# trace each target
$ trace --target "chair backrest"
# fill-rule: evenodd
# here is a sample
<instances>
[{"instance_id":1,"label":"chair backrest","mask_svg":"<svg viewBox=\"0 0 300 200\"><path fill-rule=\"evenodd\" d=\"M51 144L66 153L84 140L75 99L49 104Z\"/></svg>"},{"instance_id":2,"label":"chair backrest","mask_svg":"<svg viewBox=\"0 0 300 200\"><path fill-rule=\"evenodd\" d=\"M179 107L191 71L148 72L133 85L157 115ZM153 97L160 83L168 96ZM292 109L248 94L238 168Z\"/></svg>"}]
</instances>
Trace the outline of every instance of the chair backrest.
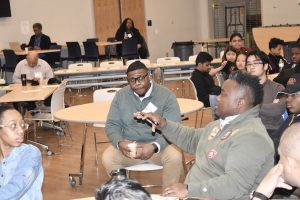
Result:
<instances>
[{"instance_id":1,"label":"chair backrest","mask_svg":"<svg viewBox=\"0 0 300 200\"><path fill-rule=\"evenodd\" d=\"M99 58L99 52L98 47L94 41L90 41L88 42L83 42L84 49L85 53L85 59L88 60L90 59L94 60L98 60Z\"/></svg>"},{"instance_id":2,"label":"chair backrest","mask_svg":"<svg viewBox=\"0 0 300 200\"><path fill-rule=\"evenodd\" d=\"M184 83L187 85L187 89L184 90L185 92L188 91L188 94L185 94L184 98L188 98L196 100L198 100L196 87L195 86L192 80L190 78Z\"/></svg>"},{"instance_id":3,"label":"chair backrest","mask_svg":"<svg viewBox=\"0 0 300 200\"><path fill-rule=\"evenodd\" d=\"M95 90L93 94L93 102L106 101L112 100L114 97L117 91L118 91L123 88L106 88L108 89L103 89Z\"/></svg>"},{"instance_id":4,"label":"chair backrest","mask_svg":"<svg viewBox=\"0 0 300 200\"><path fill-rule=\"evenodd\" d=\"M46 56L46 60L52 68L53 67L54 67L56 63L61 61L61 52L59 51L60 52L55 52L47 53ZM59 45L53 43L52 45L52 42L49 49L57 49L61 50L63 48L61 47L63 46Z\"/></svg>"},{"instance_id":5,"label":"chair backrest","mask_svg":"<svg viewBox=\"0 0 300 200\"><path fill-rule=\"evenodd\" d=\"M158 58L157 60L157 64L161 64L174 63L179 63L180 62L180 58L178 57L161 57L163 58Z\"/></svg>"},{"instance_id":6,"label":"chair backrest","mask_svg":"<svg viewBox=\"0 0 300 200\"><path fill-rule=\"evenodd\" d=\"M119 60L117 61L105 61L100 63L100 68L111 68L122 67L123 65L123 61Z\"/></svg>"},{"instance_id":7,"label":"chair backrest","mask_svg":"<svg viewBox=\"0 0 300 200\"><path fill-rule=\"evenodd\" d=\"M137 48L138 40L137 38L127 38L129 39L124 39L122 42L122 56L123 58L127 58L132 59L139 58L138 52Z\"/></svg>"},{"instance_id":8,"label":"chair backrest","mask_svg":"<svg viewBox=\"0 0 300 200\"><path fill-rule=\"evenodd\" d=\"M116 45L111 45L109 46L105 46L105 55L108 56L117 56L117 54ZM115 37L109 37L108 39L107 37L107 42L112 42L116 41Z\"/></svg>"},{"instance_id":9,"label":"chair backrest","mask_svg":"<svg viewBox=\"0 0 300 200\"><path fill-rule=\"evenodd\" d=\"M99 42L99 38L88 38L87 37L86 42Z\"/></svg>"},{"instance_id":10,"label":"chair backrest","mask_svg":"<svg viewBox=\"0 0 300 200\"><path fill-rule=\"evenodd\" d=\"M92 63L73 63L68 65L68 69L75 69L73 70L82 69L88 69L93 67Z\"/></svg>"},{"instance_id":11,"label":"chair backrest","mask_svg":"<svg viewBox=\"0 0 300 200\"><path fill-rule=\"evenodd\" d=\"M187 60L194 62L196 61L197 55L193 55L188 57L190 58Z\"/></svg>"},{"instance_id":12,"label":"chair backrest","mask_svg":"<svg viewBox=\"0 0 300 200\"><path fill-rule=\"evenodd\" d=\"M150 60L148 59L135 59L131 60L128 60L126 63L127 67L128 66L134 62L136 61L140 61L141 62L147 66L148 65L150 65Z\"/></svg>"},{"instance_id":13,"label":"chair backrest","mask_svg":"<svg viewBox=\"0 0 300 200\"><path fill-rule=\"evenodd\" d=\"M52 118L53 118L53 115L58 111L65 108L64 95L66 87L66 81L64 81L54 92L52 95L51 102L51 106L50 106Z\"/></svg>"},{"instance_id":14,"label":"chair backrest","mask_svg":"<svg viewBox=\"0 0 300 200\"><path fill-rule=\"evenodd\" d=\"M16 66L18 62L18 60L17 56L13 50L9 49L5 49L4 48L3 53L5 60L5 65L4 69L5 71L14 72Z\"/></svg>"},{"instance_id":15,"label":"chair backrest","mask_svg":"<svg viewBox=\"0 0 300 200\"><path fill-rule=\"evenodd\" d=\"M80 60L82 56L81 51L81 50L80 46L78 42L66 42L68 51L68 57L69 59Z\"/></svg>"}]
</instances>

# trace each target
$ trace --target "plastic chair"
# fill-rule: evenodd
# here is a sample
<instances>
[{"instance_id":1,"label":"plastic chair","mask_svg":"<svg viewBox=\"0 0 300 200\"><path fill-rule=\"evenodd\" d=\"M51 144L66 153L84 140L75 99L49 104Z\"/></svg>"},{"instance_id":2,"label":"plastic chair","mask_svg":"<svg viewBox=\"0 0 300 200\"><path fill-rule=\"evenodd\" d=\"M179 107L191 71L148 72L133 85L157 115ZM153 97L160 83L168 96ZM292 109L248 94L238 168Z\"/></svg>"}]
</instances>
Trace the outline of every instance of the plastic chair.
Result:
<instances>
[{"instance_id":1,"label":"plastic chair","mask_svg":"<svg viewBox=\"0 0 300 200\"><path fill-rule=\"evenodd\" d=\"M16 66L18 63L18 58L14 51L10 49L4 49L3 52L4 57L5 61L5 64L3 65L4 77L6 81L7 84L12 83L12 76L15 70Z\"/></svg>"},{"instance_id":2,"label":"plastic chair","mask_svg":"<svg viewBox=\"0 0 300 200\"><path fill-rule=\"evenodd\" d=\"M128 66L134 62L136 61L140 61L141 62L147 66L148 65L150 65L150 60L148 59L134 59L132 60L128 60L126 64Z\"/></svg>"},{"instance_id":3,"label":"plastic chair","mask_svg":"<svg viewBox=\"0 0 300 200\"><path fill-rule=\"evenodd\" d=\"M157 64L171 64L169 63L175 64L180 62L180 58L178 57L162 57L157 59Z\"/></svg>"},{"instance_id":4,"label":"plastic chair","mask_svg":"<svg viewBox=\"0 0 300 200\"><path fill-rule=\"evenodd\" d=\"M137 46L138 42L137 38L127 38L129 39L124 39L122 42L122 59L125 60L135 59L139 58L139 56Z\"/></svg>"},{"instance_id":5,"label":"plastic chair","mask_svg":"<svg viewBox=\"0 0 300 200\"><path fill-rule=\"evenodd\" d=\"M148 171L160 170L163 169L163 166L154 164L155 163L146 162L145 163L131 166L125 168L127 171L127 175L129 179L130 177L130 172L133 171L143 172ZM155 187L163 187L160 185L154 185L149 184L147 185L143 185L144 188Z\"/></svg>"},{"instance_id":6,"label":"plastic chair","mask_svg":"<svg viewBox=\"0 0 300 200\"><path fill-rule=\"evenodd\" d=\"M68 51L68 57L66 58L67 62L67 66L68 65L68 61L74 61L72 62L80 61L81 63L82 59L82 55L80 46L78 42L66 42Z\"/></svg>"},{"instance_id":7,"label":"plastic chair","mask_svg":"<svg viewBox=\"0 0 300 200\"><path fill-rule=\"evenodd\" d=\"M106 88L108 89L103 89L95 90L93 94L93 102L108 101L112 100L114 97L117 91L118 91L122 88ZM106 141L102 142L104 141L99 142L97 141L96 130L97 129L94 129L94 136L95 154L95 162L97 166L98 164L98 153L97 144L105 143L109 143ZM105 123L94 123L93 126L95 128L104 128L105 127Z\"/></svg>"},{"instance_id":8,"label":"plastic chair","mask_svg":"<svg viewBox=\"0 0 300 200\"><path fill-rule=\"evenodd\" d=\"M74 96L72 95L69 97L72 98L72 105L74 102L74 98L79 96L83 96L81 93L82 89L85 89L90 87L92 86L88 84L92 82L91 81L90 78L94 76L92 75L77 75L64 79L68 81L68 85L69 91L72 89L78 90L77 91L77 95ZM83 70L92 69L93 67L91 63L75 63L68 65L68 69L79 70Z\"/></svg>"},{"instance_id":9,"label":"plastic chair","mask_svg":"<svg viewBox=\"0 0 300 200\"><path fill-rule=\"evenodd\" d=\"M198 55L193 55L188 57L190 58L188 60L192 62L195 62Z\"/></svg>"},{"instance_id":10,"label":"plastic chair","mask_svg":"<svg viewBox=\"0 0 300 200\"><path fill-rule=\"evenodd\" d=\"M123 61L119 60L115 61L115 60L113 61L105 61L100 63L100 68L104 68L109 69L122 67L123 65Z\"/></svg>"},{"instance_id":11,"label":"plastic chair","mask_svg":"<svg viewBox=\"0 0 300 200\"><path fill-rule=\"evenodd\" d=\"M47 53L46 55L46 59L45 59L49 64L52 68L57 68L62 66L61 59L61 52L50 52L52 53ZM62 48L62 46L60 45L56 45L58 44L51 43L50 49L57 49L61 50Z\"/></svg>"},{"instance_id":12,"label":"plastic chair","mask_svg":"<svg viewBox=\"0 0 300 200\"><path fill-rule=\"evenodd\" d=\"M83 42L84 49L85 53L84 58L85 61L91 61L95 63L95 67L99 61L100 57L98 47L94 41L89 41L87 42Z\"/></svg>"},{"instance_id":13,"label":"plastic chair","mask_svg":"<svg viewBox=\"0 0 300 200\"><path fill-rule=\"evenodd\" d=\"M99 42L99 38L88 38L87 37L86 42Z\"/></svg>"},{"instance_id":14,"label":"plastic chair","mask_svg":"<svg viewBox=\"0 0 300 200\"><path fill-rule=\"evenodd\" d=\"M190 75L192 71L193 70L183 70L176 68L172 68L174 69L167 69L163 70L163 75L162 73L163 79L163 84L167 81L181 81L181 88L169 88L172 90L180 90L183 92L182 88L183 88L185 78L186 79L188 78L180 76L184 73L184 74L188 73ZM157 59L157 64L174 64L175 67L177 63L180 63L180 58L178 57L163 57ZM165 78L166 74L168 77Z\"/></svg>"},{"instance_id":15,"label":"plastic chair","mask_svg":"<svg viewBox=\"0 0 300 200\"><path fill-rule=\"evenodd\" d=\"M30 112L34 113L31 118L31 119L34 123L34 135L35 139L37 138L36 134L37 122L39 122L41 126L46 126L44 127L52 128L57 131L56 134L58 137L64 135L64 131L62 125L63 124L58 125L54 124L60 121L54 117L55 112L65 108L64 95L66 87L66 81L63 81L59 87L54 92L51 99L50 112L48 109L42 110L34 110ZM49 149L48 145L41 144L39 143L35 143L46 149L49 153ZM61 144L58 139L58 145L61 146ZM70 138L72 139L71 133L68 131L70 134Z\"/></svg>"},{"instance_id":16,"label":"plastic chair","mask_svg":"<svg viewBox=\"0 0 300 200\"><path fill-rule=\"evenodd\" d=\"M117 58L118 56L117 50L117 46L115 45L107 45L109 46L105 46L105 55L107 59L111 59L111 57ZM109 37L108 39L107 37L107 42L112 42L116 41L115 37Z\"/></svg>"}]
</instances>

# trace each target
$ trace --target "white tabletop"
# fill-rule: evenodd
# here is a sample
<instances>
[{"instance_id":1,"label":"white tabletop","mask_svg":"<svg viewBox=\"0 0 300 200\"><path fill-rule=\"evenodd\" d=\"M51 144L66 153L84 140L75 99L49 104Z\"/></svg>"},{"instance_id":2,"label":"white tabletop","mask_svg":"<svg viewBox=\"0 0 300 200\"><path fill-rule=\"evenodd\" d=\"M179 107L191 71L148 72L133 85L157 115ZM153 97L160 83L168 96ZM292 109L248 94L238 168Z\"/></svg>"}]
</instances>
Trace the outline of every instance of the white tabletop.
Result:
<instances>
[{"instance_id":1,"label":"white tabletop","mask_svg":"<svg viewBox=\"0 0 300 200\"><path fill-rule=\"evenodd\" d=\"M55 91L58 86L59 85L44 85L32 86L28 83L27 86L23 86L20 84L11 84L10 86L5 89L7 90L11 90L11 91L4 95L0 97L0 103L16 102L29 101L40 101L44 100L48 97Z\"/></svg>"},{"instance_id":2,"label":"white tabletop","mask_svg":"<svg viewBox=\"0 0 300 200\"><path fill-rule=\"evenodd\" d=\"M75 106L69 107L59 111L54 114L57 119L65 121L81 123L105 123L110 108L111 102L112 101L105 101L101 102L89 103ZM180 106L181 113L182 115L192 113L201 110L203 107L203 103L197 100L188 99L182 98L177 98L179 106Z\"/></svg>"}]
</instances>

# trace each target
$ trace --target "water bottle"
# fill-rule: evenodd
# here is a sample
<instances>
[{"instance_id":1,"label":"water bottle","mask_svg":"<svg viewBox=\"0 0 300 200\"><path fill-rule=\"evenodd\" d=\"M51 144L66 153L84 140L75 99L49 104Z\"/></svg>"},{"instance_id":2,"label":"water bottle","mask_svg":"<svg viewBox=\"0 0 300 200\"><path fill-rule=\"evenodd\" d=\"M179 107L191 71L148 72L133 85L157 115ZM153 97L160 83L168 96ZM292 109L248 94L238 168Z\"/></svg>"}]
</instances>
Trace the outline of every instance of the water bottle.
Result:
<instances>
[{"instance_id":1,"label":"water bottle","mask_svg":"<svg viewBox=\"0 0 300 200\"><path fill-rule=\"evenodd\" d=\"M122 180L126 178L127 178L127 173L126 169L121 168L123 169L118 169L111 171L110 176L111 174L111 179L114 180Z\"/></svg>"},{"instance_id":2,"label":"water bottle","mask_svg":"<svg viewBox=\"0 0 300 200\"><path fill-rule=\"evenodd\" d=\"M279 62L278 67L279 65L279 71L281 71L284 66L284 63L282 59L280 59Z\"/></svg>"}]
</instances>

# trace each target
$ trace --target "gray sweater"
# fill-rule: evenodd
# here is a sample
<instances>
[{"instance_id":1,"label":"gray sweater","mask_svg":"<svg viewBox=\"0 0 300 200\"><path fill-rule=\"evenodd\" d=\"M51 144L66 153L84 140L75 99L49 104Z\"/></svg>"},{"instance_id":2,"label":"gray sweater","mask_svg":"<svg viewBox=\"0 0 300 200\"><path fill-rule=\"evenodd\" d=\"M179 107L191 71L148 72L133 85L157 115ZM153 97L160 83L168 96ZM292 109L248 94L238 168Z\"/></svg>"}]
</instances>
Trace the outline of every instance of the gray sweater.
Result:
<instances>
[{"instance_id":1,"label":"gray sweater","mask_svg":"<svg viewBox=\"0 0 300 200\"><path fill-rule=\"evenodd\" d=\"M140 143L148 143L157 142L160 146L160 150L163 150L168 144L167 140L160 134L156 133L154 137L152 134L151 127L143 121L134 119L133 114L134 112L143 111L150 102L157 107L156 113L172 121L176 122L180 122L181 119L179 106L175 96L172 92L162 86L152 82L153 88L150 96L140 101L139 97L136 96L131 88L128 86L118 91L112 102L109 113L107 118L105 131L107 135L112 142L114 146L117 146L118 142L127 139L127 140L136 141Z\"/></svg>"},{"instance_id":2,"label":"gray sweater","mask_svg":"<svg viewBox=\"0 0 300 200\"><path fill-rule=\"evenodd\" d=\"M162 129L163 134L173 143L185 151L194 154L196 161L186 177L185 182L188 186L188 197L211 197L215 199L220 199L224 200L228 199L249 199L250 192L255 189L263 178L273 165L274 148L272 141L268 135L265 128L258 117L259 107L257 106L241 114L228 124L224 126L222 130L219 130L219 121L210 122L207 127L199 129L184 127L177 123L167 121L167 124Z\"/></svg>"},{"instance_id":3,"label":"gray sweater","mask_svg":"<svg viewBox=\"0 0 300 200\"><path fill-rule=\"evenodd\" d=\"M282 114L283 114L286 108L285 103L285 99L283 98L274 100L276 97L278 92L282 91L285 88L280 84L275 82L268 79L267 80L263 85L264 94L263 99L260 110L259 115L261 118L262 122L265 126L267 130L276 130L280 127L283 122Z\"/></svg>"}]
</instances>

